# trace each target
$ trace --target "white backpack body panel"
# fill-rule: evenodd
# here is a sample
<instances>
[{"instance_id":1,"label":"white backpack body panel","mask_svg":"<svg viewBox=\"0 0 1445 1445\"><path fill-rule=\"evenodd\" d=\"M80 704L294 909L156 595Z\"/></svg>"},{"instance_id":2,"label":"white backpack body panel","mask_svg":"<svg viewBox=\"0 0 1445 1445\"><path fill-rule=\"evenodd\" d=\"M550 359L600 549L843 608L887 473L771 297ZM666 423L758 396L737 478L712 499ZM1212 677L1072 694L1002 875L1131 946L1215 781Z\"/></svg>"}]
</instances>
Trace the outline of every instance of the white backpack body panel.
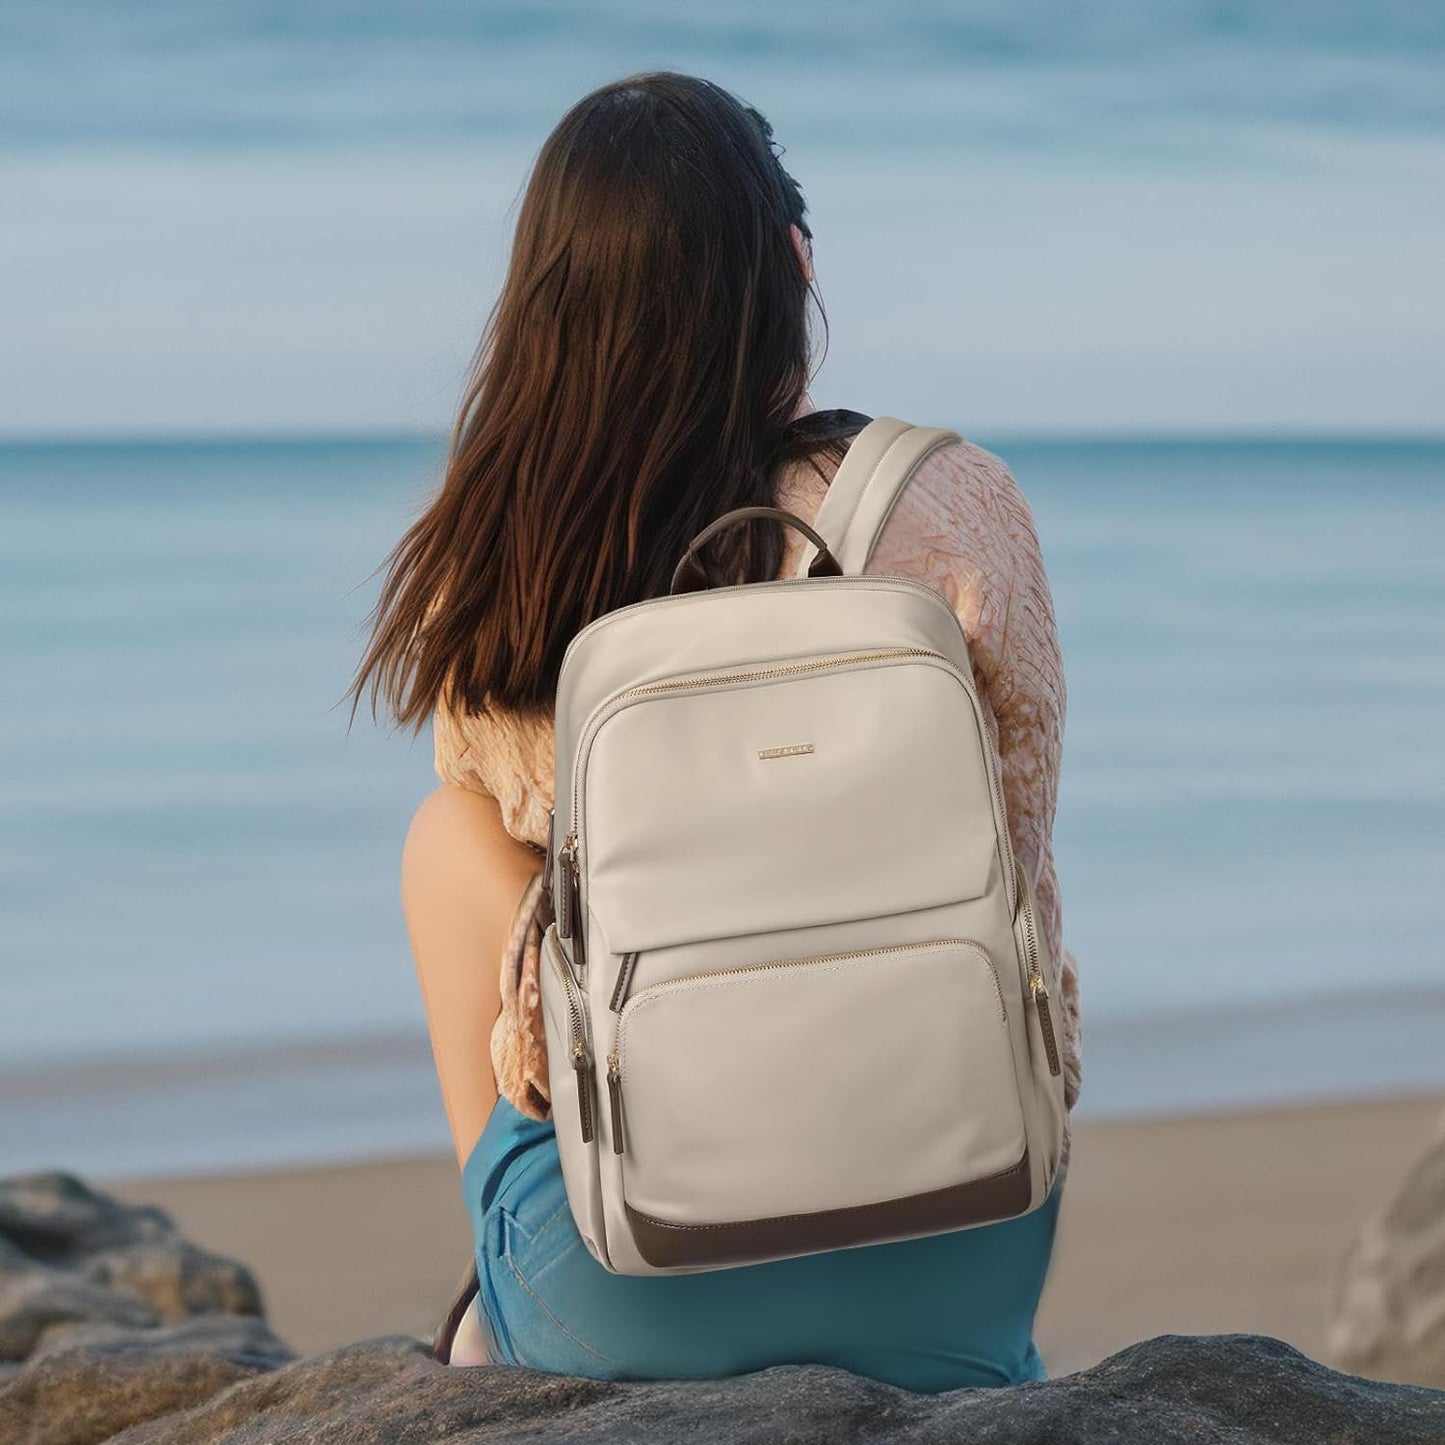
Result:
<instances>
[{"instance_id":1,"label":"white backpack body panel","mask_svg":"<svg viewBox=\"0 0 1445 1445\"><path fill-rule=\"evenodd\" d=\"M559 680L556 715L556 792L549 866L556 915L543 940L541 986L553 1114L569 1204L587 1248L610 1270L641 1275L710 1269L976 1225L1024 1213L1044 1203L1056 1173L1065 1122L1062 1079L1046 987L1054 978L1009 841L999 767L973 682L966 637L948 601L923 582L860 573L895 496L923 454L956 435L880 417L855 438L816 527L847 572L677 593L604 614L572 639Z\"/></svg>"}]
</instances>

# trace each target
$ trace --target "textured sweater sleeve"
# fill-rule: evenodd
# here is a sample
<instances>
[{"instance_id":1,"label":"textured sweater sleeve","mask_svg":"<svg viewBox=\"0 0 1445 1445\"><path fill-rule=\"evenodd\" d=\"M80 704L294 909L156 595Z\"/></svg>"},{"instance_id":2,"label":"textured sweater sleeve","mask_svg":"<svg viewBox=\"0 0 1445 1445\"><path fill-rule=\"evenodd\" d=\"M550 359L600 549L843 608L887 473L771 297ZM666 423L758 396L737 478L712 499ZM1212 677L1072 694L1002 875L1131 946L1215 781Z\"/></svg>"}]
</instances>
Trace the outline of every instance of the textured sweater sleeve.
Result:
<instances>
[{"instance_id":1,"label":"textured sweater sleeve","mask_svg":"<svg viewBox=\"0 0 1445 1445\"><path fill-rule=\"evenodd\" d=\"M491 794L473 757L464 724L445 703L439 701L433 711L431 719L433 739L434 769L439 779L470 790Z\"/></svg>"},{"instance_id":2,"label":"textured sweater sleeve","mask_svg":"<svg viewBox=\"0 0 1445 1445\"><path fill-rule=\"evenodd\" d=\"M1003 461L966 441L941 448L919 467L886 523L867 570L923 577L947 597L963 624L985 717L998 747L1009 830L1015 855L1033 882L1039 920L1056 973L1048 984L1062 1011L1062 1049L1066 1104L1071 1110L1080 1090L1081 1070L1077 963L1062 945L1062 909L1052 841L1062 755L1066 692L1052 596L1030 507Z\"/></svg>"},{"instance_id":3,"label":"textured sweater sleeve","mask_svg":"<svg viewBox=\"0 0 1445 1445\"><path fill-rule=\"evenodd\" d=\"M435 773L443 781L491 796L498 802L505 828L513 837L537 847L544 845L553 793L552 772L553 731L550 722L501 712L485 717L457 713L440 701L432 713Z\"/></svg>"}]
</instances>

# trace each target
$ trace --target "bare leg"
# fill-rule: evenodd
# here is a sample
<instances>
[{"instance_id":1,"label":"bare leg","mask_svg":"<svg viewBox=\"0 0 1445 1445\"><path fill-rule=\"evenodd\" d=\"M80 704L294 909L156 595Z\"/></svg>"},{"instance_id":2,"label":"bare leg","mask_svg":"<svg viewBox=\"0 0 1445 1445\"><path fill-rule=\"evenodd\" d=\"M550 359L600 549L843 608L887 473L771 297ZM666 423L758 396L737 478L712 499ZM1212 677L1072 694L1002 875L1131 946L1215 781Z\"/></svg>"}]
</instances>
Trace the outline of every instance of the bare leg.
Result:
<instances>
[{"instance_id":1,"label":"bare leg","mask_svg":"<svg viewBox=\"0 0 1445 1445\"><path fill-rule=\"evenodd\" d=\"M474 1299L462 1317L453 1340L448 1364L455 1366L469 1366L489 1363L481 1325L476 1312L479 1307L479 1301Z\"/></svg>"}]
</instances>

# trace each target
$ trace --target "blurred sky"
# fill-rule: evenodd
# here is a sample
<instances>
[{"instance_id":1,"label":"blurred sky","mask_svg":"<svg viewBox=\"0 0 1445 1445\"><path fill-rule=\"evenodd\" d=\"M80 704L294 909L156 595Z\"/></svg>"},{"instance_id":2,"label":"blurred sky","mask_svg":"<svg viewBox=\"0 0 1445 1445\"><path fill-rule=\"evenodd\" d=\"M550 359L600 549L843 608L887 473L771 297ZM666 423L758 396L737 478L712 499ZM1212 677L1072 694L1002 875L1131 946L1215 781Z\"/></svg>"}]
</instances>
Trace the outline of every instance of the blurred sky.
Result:
<instances>
[{"instance_id":1,"label":"blurred sky","mask_svg":"<svg viewBox=\"0 0 1445 1445\"><path fill-rule=\"evenodd\" d=\"M0 435L351 432L446 428L505 259L517 197L539 143L569 104L593 85L647 67L707 74L765 111L808 198L832 340L814 400L998 434L1003 431L1440 432L1445 381L1445 7L1437 3L942 3L627 0L623 3L331 0L304 3L0 0Z\"/></svg>"}]
</instances>

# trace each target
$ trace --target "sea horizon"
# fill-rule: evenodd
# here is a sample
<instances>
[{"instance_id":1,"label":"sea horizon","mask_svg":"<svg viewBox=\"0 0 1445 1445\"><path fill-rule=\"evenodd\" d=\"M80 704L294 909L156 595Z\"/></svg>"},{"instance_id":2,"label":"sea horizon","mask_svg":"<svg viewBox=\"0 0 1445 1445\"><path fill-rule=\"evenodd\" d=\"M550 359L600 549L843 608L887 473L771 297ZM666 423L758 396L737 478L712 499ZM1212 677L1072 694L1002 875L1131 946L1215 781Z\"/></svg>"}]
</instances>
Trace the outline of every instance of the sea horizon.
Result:
<instances>
[{"instance_id":1,"label":"sea horizon","mask_svg":"<svg viewBox=\"0 0 1445 1445\"><path fill-rule=\"evenodd\" d=\"M1326 427L1236 428L1110 428L1096 429L1033 427L1000 430L965 428L960 422L930 421L930 425L953 426L967 439L987 448L1021 444L1108 446L1172 445L1177 446L1445 446L1445 430L1375 428L1350 425L1334 431ZM450 436L446 430L434 428L321 428L314 430L274 428L219 429L208 427L191 430L179 428L130 432L98 431L0 433L0 449L35 450L93 447L284 446L371 444L430 444L444 447Z\"/></svg>"}]
</instances>

